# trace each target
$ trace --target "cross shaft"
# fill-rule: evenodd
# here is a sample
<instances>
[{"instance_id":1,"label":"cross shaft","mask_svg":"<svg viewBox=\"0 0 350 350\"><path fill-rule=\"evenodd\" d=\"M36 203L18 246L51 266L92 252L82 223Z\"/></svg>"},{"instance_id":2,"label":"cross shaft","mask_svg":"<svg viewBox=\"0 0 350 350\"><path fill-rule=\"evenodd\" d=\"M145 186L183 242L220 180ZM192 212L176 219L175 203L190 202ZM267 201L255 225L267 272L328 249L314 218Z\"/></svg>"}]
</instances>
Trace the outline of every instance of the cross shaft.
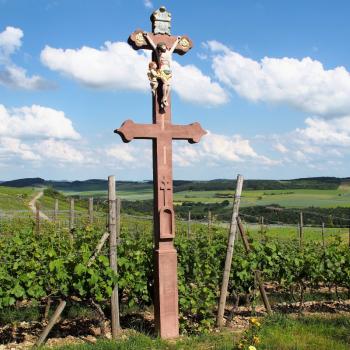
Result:
<instances>
[{"instance_id":1,"label":"cross shaft","mask_svg":"<svg viewBox=\"0 0 350 350\"><path fill-rule=\"evenodd\" d=\"M135 139L151 139L153 150L154 215L155 290L155 301L154 305L156 328L159 335L163 338L173 338L179 336L178 309L177 269L177 253L173 243L175 235L175 219L173 206L172 173L172 140L186 140L190 143L197 143L206 132L201 128L199 122L187 125L175 125L171 123L171 105L170 86L171 72L170 68L171 62L171 54L174 52L182 55L192 48L192 42L187 36L177 37L169 35L170 31L163 23L156 23L157 16L162 19L168 14L163 7L153 13L154 20L152 25L160 31L168 32L168 34L145 33L141 30L136 30L129 38L128 42L136 50L140 49L153 50L152 61L153 72L150 79L152 90L153 124L137 124L130 120L125 121L120 128L116 129L115 133L119 134L124 142L129 142ZM153 67L157 64L157 70Z\"/></svg>"}]
</instances>

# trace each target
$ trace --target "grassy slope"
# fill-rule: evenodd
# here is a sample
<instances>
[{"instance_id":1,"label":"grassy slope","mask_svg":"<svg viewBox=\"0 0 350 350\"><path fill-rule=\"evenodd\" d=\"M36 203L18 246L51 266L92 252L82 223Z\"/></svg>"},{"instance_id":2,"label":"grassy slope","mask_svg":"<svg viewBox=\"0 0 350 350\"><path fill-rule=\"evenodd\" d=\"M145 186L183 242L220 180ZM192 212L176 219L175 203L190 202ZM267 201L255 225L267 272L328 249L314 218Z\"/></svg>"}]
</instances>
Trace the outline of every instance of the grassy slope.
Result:
<instances>
[{"instance_id":1,"label":"grassy slope","mask_svg":"<svg viewBox=\"0 0 350 350\"><path fill-rule=\"evenodd\" d=\"M43 211L52 211L54 208L55 202L55 198L45 195L44 196L40 198L38 202L39 202ZM70 202L68 198L60 198L59 201L59 210L69 210L70 206ZM75 201L75 210L80 211L86 211L88 206L84 206L82 202L80 201Z\"/></svg>"},{"instance_id":2,"label":"grassy slope","mask_svg":"<svg viewBox=\"0 0 350 350\"><path fill-rule=\"evenodd\" d=\"M0 210L28 210L28 203L38 190L31 188L18 188L6 187L0 186Z\"/></svg>"},{"instance_id":3,"label":"grassy slope","mask_svg":"<svg viewBox=\"0 0 350 350\"><path fill-rule=\"evenodd\" d=\"M0 186L0 210L6 211L11 210L29 210L29 203L32 198L39 192L43 190L39 188L24 187L20 188ZM45 195L38 200L43 211L53 210L54 206L55 199L50 196ZM59 201L59 210L68 210L70 205L68 199L62 196ZM77 201L75 207L76 211L86 211L87 205L84 206L81 201Z\"/></svg>"}]
</instances>

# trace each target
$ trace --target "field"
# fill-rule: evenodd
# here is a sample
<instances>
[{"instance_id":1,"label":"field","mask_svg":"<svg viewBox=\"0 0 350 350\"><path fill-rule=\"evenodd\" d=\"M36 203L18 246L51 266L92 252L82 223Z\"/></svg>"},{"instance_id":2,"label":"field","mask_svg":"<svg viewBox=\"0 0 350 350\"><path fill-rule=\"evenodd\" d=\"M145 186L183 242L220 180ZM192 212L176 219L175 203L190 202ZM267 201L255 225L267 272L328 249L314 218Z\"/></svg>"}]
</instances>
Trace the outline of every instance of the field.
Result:
<instances>
[{"instance_id":1,"label":"field","mask_svg":"<svg viewBox=\"0 0 350 350\"><path fill-rule=\"evenodd\" d=\"M117 187L117 192L119 197L122 199L126 199L131 201L152 199L153 197L153 192L152 188L141 189L129 190L118 190L118 188ZM62 191L63 194L67 196L79 196L85 198L91 197L98 198L107 198L107 191L105 190L101 190L99 191Z\"/></svg>"},{"instance_id":2,"label":"field","mask_svg":"<svg viewBox=\"0 0 350 350\"><path fill-rule=\"evenodd\" d=\"M343 186L336 190L304 189L278 190L249 190L243 191L241 203L243 207L259 205L268 205L277 204L286 208L319 207L324 208L345 207L349 207L350 203L350 187ZM181 204L185 202L219 203L226 199L231 200L234 191L221 191L183 191L174 193L174 204ZM120 198L132 201L139 200L153 199L153 193L152 189L146 189L125 191L116 189ZM85 197L107 197L107 191L91 191L77 192L67 191L69 192L62 192L66 195L73 195Z\"/></svg>"},{"instance_id":3,"label":"field","mask_svg":"<svg viewBox=\"0 0 350 350\"><path fill-rule=\"evenodd\" d=\"M241 207L279 205L286 208L297 208L314 207L325 208L350 207L350 188L348 179L328 178L311 178L286 181L268 180L246 180L244 185L241 203ZM11 203L1 202L1 198L10 195L30 195L35 189L52 188L67 196L103 198L107 198L107 184L105 180L95 180L64 182L47 181L39 179L23 179L7 182L12 186L27 186L15 188L0 186L0 208L5 210ZM220 203L226 199L232 202L232 196L234 192L234 180L213 180L211 181L174 181L174 204L179 205L186 202L209 203ZM134 201L151 200L153 196L152 182L124 182L117 182L116 187L118 196L123 200ZM47 206L53 205L49 198L45 198ZM63 208L67 210L68 204L63 203ZM17 206L15 200L11 207ZM24 209L22 203L18 208Z\"/></svg>"}]
</instances>

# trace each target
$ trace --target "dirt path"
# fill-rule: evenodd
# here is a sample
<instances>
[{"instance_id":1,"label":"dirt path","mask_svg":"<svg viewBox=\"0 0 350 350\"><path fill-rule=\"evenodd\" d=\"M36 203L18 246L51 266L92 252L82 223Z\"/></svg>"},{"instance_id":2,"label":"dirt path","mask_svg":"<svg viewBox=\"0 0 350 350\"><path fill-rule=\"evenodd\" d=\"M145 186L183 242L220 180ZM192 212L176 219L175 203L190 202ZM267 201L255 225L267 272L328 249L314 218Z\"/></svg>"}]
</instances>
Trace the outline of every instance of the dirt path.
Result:
<instances>
[{"instance_id":1,"label":"dirt path","mask_svg":"<svg viewBox=\"0 0 350 350\"><path fill-rule=\"evenodd\" d=\"M29 203L29 207L31 211L35 214L36 212L36 201L42 197L44 193L42 190L41 192L37 193L31 200ZM46 220L50 220L48 216L43 213L43 212L39 210L39 215L41 219Z\"/></svg>"}]
</instances>

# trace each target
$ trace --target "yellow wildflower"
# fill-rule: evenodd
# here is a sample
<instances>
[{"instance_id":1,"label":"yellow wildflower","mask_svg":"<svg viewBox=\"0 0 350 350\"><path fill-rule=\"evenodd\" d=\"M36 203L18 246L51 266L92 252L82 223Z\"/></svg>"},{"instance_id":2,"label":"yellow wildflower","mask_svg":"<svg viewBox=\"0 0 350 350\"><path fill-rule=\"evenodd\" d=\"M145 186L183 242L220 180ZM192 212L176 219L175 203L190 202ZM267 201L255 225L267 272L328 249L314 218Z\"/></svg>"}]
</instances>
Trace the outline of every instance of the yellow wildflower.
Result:
<instances>
[{"instance_id":1,"label":"yellow wildflower","mask_svg":"<svg viewBox=\"0 0 350 350\"><path fill-rule=\"evenodd\" d=\"M259 327L261 326L260 321L259 323L258 319L253 317L253 318L250 319L250 323Z\"/></svg>"},{"instance_id":2,"label":"yellow wildflower","mask_svg":"<svg viewBox=\"0 0 350 350\"><path fill-rule=\"evenodd\" d=\"M259 344L260 342L260 338L257 336L253 336L253 340L254 344Z\"/></svg>"},{"instance_id":3,"label":"yellow wildflower","mask_svg":"<svg viewBox=\"0 0 350 350\"><path fill-rule=\"evenodd\" d=\"M257 350L256 347L251 345L251 347L250 345L248 349L251 350Z\"/></svg>"}]
</instances>

